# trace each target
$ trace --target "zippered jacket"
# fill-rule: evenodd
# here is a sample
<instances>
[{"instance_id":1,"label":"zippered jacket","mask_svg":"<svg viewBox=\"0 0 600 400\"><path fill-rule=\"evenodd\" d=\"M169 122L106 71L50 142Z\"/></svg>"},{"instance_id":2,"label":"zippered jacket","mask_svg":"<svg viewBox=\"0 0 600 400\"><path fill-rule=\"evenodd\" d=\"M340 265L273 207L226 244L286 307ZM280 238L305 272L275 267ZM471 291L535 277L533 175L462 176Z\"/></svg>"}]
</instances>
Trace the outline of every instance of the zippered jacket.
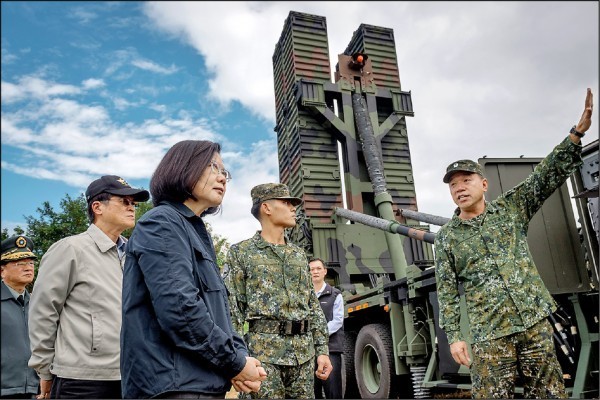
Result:
<instances>
[{"instance_id":1,"label":"zippered jacket","mask_svg":"<svg viewBox=\"0 0 600 400\"><path fill-rule=\"evenodd\" d=\"M183 204L164 201L140 218L128 242L123 285L123 320L121 340L122 389L124 398L146 398L172 391L193 392L220 395L226 393L231 387L230 380L244 368L248 351L241 337L233 331L226 289L220 274L212 241L203 221Z\"/></svg>"},{"instance_id":2,"label":"zippered jacket","mask_svg":"<svg viewBox=\"0 0 600 400\"><path fill-rule=\"evenodd\" d=\"M120 354L119 339L121 324L122 261L118 257L117 246L97 225L91 224L85 232L62 239L51 246L42 258L32 296L29 313L29 326L32 354L28 365L37 371L41 379L49 380L54 375L63 378L90 380L120 380L119 358Z\"/></svg>"}]
</instances>

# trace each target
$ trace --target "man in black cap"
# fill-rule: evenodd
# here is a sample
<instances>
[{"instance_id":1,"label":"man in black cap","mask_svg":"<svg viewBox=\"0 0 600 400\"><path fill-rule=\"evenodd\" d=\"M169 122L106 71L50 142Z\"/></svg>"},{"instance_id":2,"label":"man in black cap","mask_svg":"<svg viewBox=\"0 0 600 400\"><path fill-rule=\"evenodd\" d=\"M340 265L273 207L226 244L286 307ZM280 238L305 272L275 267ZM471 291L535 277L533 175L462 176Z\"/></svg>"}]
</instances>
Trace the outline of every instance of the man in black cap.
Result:
<instances>
[{"instance_id":1,"label":"man in black cap","mask_svg":"<svg viewBox=\"0 0 600 400\"><path fill-rule=\"evenodd\" d=\"M556 357L552 327L546 318L556 310L556 304L544 284L531 257L527 242L528 224L549 196L565 182L581 163L581 139L590 127L593 107L592 93L588 88L583 113L578 124L572 127L569 134L534 170L528 178L493 201L485 201L488 184L478 163L470 160L459 160L449 165L443 178L457 207L453 218L438 231L435 240L436 277L439 306L440 327L446 331L452 356L457 363L470 367L472 382L472 394L474 398L513 398L517 373L522 377L525 398L557 398L566 396L561 368ZM472 364L465 339L460 332L460 304L459 283L463 285L472 343Z\"/></svg>"},{"instance_id":2,"label":"man in black cap","mask_svg":"<svg viewBox=\"0 0 600 400\"><path fill-rule=\"evenodd\" d=\"M314 375L325 381L333 368L329 359L327 322L313 288L307 257L302 249L287 240L284 233L285 229L296 225L296 209L303 201L299 198L291 196L286 185L278 183L268 183L255 186L251 191L253 205L250 213L259 220L262 229L251 238L230 246L225 269L225 282L229 291L233 326L243 336L244 324L248 323L248 331L245 337L250 355L257 358L267 372L267 379L262 382L259 392L250 394L254 398L314 398Z\"/></svg>"},{"instance_id":3,"label":"man in black cap","mask_svg":"<svg viewBox=\"0 0 600 400\"><path fill-rule=\"evenodd\" d=\"M37 257L33 252L33 241L27 237L22 235L16 235L1 241L1 333L1 398L31 398L38 393L39 380L34 370L28 367L28 361L31 355L27 321L28 317L30 296L25 287L34 280L34 261Z\"/></svg>"},{"instance_id":4,"label":"man in black cap","mask_svg":"<svg viewBox=\"0 0 600 400\"><path fill-rule=\"evenodd\" d=\"M28 365L35 369L40 377L41 397L64 398L121 398L120 369L120 346L122 275L126 240L121 234L124 230L135 227L135 204L149 200L149 191L133 188L122 178L109 174L93 181L86 190L88 216L91 223L86 232L62 239L51 246L41 260L38 277L33 293L29 320L32 355Z\"/></svg>"}]
</instances>

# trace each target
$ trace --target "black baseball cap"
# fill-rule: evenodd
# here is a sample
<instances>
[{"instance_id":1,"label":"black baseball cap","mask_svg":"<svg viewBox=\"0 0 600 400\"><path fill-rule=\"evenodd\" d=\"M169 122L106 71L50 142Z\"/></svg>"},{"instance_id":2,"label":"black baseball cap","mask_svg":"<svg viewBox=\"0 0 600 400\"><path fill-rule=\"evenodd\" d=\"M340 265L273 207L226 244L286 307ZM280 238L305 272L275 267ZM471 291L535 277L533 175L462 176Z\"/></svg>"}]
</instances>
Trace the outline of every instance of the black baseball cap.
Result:
<instances>
[{"instance_id":1,"label":"black baseball cap","mask_svg":"<svg viewBox=\"0 0 600 400\"><path fill-rule=\"evenodd\" d=\"M144 202L148 200L150 196L149 192L146 190L133 188L121 177L114 175L105 175L91 183L86 190L86 199L88 204L92 198L102 193L107 193L122 196L132 196L136 202Z\"/></svg>"}]
</instances>

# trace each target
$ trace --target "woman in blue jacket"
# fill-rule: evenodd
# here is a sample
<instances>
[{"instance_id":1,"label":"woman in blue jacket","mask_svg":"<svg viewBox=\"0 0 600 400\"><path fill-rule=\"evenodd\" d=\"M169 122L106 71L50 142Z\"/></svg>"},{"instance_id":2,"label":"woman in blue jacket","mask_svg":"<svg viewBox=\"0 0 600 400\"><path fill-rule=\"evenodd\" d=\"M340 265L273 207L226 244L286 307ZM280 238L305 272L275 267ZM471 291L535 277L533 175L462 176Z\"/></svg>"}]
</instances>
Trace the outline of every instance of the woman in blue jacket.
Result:
<instances>
[{"instance_id":1,"label":"woman in blue jacket","mask_svg":"<svg viewBox=\"0 0 600 400\"><path fill-rule=\"evenodd\" d=\"M186 140L176 144L164 155L149 183L154 207L139 220L128 242L123 281L121 352L122 393L124 398L223 398L232 385L240 392L257 391L266 375L258 360L249 356L245 343L233 330L225 285L221 278L212 241L201 216L218 212L231 174L223 167L219 144L208 141Z\"/></svg>"}]
</instances>

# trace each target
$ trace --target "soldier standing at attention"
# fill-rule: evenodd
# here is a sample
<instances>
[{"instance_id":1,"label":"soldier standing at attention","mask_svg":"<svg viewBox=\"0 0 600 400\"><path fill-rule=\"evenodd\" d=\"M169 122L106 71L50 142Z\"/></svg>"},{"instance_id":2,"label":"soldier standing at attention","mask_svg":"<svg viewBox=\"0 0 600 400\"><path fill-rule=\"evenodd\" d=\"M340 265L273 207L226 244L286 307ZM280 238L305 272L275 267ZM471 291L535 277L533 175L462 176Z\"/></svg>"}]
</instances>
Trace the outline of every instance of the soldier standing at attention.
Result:
<instances>
[{"instance_id":1,"label":"soldier standing at attention","mask_svg":"<svg viewBox=\"0 0 600 400\"><path fill-rule=\"evenodd\" d=\"M327 269L322 259L318 258L310 259L309 265L311 276L315 292L326 317L329 336L329 354L333 369L329 377L326 381L316 380L314 389L315 399L323 399L323 390L327 399L342 399L342 355L344 347L344 331L343 327L344 317L344 303L341 291L325 282L325 277L327 273Z\"/></svg>"},{"instance_id":2,"label":"soldier standing at attention","mask_svg":"<svg viewBox=\"0 0 600 400\"><path fill-rule=\"evenodd\" d=\"M228 254L224 273L226 284L230 293L230 303L234 327L242 335L245 323L248 322L248 331L244 337L251 355L260 360L269 377L262 384L259 392L250 394L255 398L314 398L314 380L313 371L316 356L317 369L315 374L320 379L327 380L332 368L328 355L328 338L327 323L314 291L309 270L307 257L301 248L287 241L283 229L295 226L295 210L302 200L291 196L286 185L274 183L256 185L251 191L253 205L250 213L260 221L262 229L251 238L232 245Z\"/></svg>"},{"instance_id":3,"label":"soldier standing at attention","mask_svg":"<svg viewBox=\"0 0 600 400\"><path fill-rule=\"evenodd\" d=\"M523 376L524 398L566 398L561 368L556 357L551 324L545 319L556 310L556 305L538 273L528 248L527 235L529 222L550 195L561 186L582 162L580 140L591 125L593 99L591 90L587 89L584 112L578 124L571 129L570 133L535 169L527 179L495 200L488 203L484 197L488 184L479 165L472 160L460 160L449 165L443 180L449 186L452 199L458 207L452 219L440 229L435 240L436 275L440 314L440 325L446 332L452 356L456 362L471 368L472 398L513 398L517 372ZM463 283L473 344L473 361L471 365L466 343L460 332L460 315L458 283Z\"/></svg>"}]
</instances>

